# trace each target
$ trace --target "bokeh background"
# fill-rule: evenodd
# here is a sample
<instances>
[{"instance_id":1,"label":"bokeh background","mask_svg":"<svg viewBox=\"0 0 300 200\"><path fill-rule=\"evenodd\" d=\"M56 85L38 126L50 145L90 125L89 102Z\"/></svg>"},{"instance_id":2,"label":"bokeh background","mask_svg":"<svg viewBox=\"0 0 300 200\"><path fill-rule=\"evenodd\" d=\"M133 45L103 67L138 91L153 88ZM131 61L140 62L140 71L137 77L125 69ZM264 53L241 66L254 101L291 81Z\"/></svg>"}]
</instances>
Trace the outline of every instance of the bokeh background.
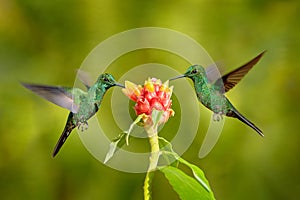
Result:
<instances>
[{"instance_id":1,"label":"bokeh background","mask_svg":"<svg viewBox=\"0 0 300 200\"><path fill-rule=\"evenodd\" d=\"M198 153L208 125L210 113L202 107L197 138L183 157L203 168L217 199L298 199L300 195L299 129L300 71L300 41L299 35L300 1L234 1L227 3L220 1L140 1L136 0L88 1L77 0L47 1L23 0L0 0L0 7L0 195L0 199L142 199L144 174L131 174L117 171L102 164L92 157L83 146L76 132L70 137L60 153L54 160L51 156L52 150L65 124L67 111L43 100L22 87L20 81L57 85L73 86L76 70L90 51L98 44L112 35L133 28L151 26L170 28L188 35L204 46L214 60L222 62L228 71L244 63L264 50L268 51L257 66L228 95L237 108L263 130L266 136L263 140L251 129L234 119L227 119L219 141L211 153L203 159L198 159ZM172 61L165 52L153 52L149 51L138 52L118 62L127 66L150 62L163 62L170 65L181 63ZM153 199L179 199L162 174L156 173L153 185ZM122 74L112 67L111 70L118 79ZM107 95L105 105L109 105L110 91ZM110 110L102 108L104 116ZM184 70L186 65L177 68ZM177 122L170 120L170 124Z\"/></svg>"}]
</instances>

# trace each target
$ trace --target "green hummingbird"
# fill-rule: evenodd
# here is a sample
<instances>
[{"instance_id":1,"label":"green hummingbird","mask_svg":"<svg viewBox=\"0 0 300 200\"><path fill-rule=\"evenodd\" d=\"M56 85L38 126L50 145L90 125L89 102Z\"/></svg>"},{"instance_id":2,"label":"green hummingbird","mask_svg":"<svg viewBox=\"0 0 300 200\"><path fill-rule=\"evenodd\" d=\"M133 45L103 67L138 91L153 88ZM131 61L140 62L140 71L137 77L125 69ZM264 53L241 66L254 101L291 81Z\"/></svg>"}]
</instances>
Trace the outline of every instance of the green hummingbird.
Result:
<instances>
[{"instance_id":1,"label":"green hummingbird","mask_svg":"<svg viewBox=\"0 0 300 200\"><path fill-rule=\"evenodd\" d=\"M104 95L108 89L114 86L124 87L124 86L116 82L114 78L111 74L105 73L100 75L95 83L92 86L89 82L89 80L84 80L88 77L81 71L79 71L79 77L84 84L87 88L87 91L84 91L78 88L65 87L57 86L52 86L32 84L22 83L23 86L49 101L70 111L67 120L65 127L54 149L52 156L55 157L73 129L77 127L82 129L82 131L88 127L88 123L87 120L89 119L98 111Z\"/></svg>"},{"instance_id":2,"label":"green hummingbird","mask_svg":"<svg viewBox=\"0 0 300 200\"><path fill-rule=\"evenodd\" d=\"M224 94L234 87L247 73L261 58L265 52L262 52L257 56L250 61L233 71L221 77L216 78L216 68L209 67L206 69L199 65L194 65L190 66L184 74L170 79L173 80L185 77L189 78L193 81L198 100L206 107L211 110L214 114L213 119L219 121L223 115L230 117L236 118L252 128L259 134L262 136L264 136L261 130L240 113L232 104Z\"/></svg>"}]
</instances>

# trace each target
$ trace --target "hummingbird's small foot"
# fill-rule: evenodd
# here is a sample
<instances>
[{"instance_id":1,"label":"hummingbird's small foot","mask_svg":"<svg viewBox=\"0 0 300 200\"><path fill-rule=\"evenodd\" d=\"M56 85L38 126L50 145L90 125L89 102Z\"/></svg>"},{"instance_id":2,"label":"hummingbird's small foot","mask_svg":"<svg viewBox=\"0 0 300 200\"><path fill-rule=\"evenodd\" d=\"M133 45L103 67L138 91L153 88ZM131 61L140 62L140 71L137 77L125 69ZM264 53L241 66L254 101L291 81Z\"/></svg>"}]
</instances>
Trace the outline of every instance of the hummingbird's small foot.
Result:
<instances>
[{"instance_id":1,"label":"hummingbird's small foot","mask_svg":"<svg viewBox=\"0 0 300 200\"><path fill-rule=\"evenodd\" d=\"M81 130L82 132L88 129L88 122L86 121L82 122L78 122L78 130Z\"/></svg>"},{"instance_id":2,"label":"hummingbird's small foot","mask_svg":"<svg viewBox=\"0 0 300 200\"><path fill-rule=\"evenodd\" d=\"M223 118L223 116L221 112L219 113L213 113L213 121L221 121Z\"/></svg>"}]
</instances>

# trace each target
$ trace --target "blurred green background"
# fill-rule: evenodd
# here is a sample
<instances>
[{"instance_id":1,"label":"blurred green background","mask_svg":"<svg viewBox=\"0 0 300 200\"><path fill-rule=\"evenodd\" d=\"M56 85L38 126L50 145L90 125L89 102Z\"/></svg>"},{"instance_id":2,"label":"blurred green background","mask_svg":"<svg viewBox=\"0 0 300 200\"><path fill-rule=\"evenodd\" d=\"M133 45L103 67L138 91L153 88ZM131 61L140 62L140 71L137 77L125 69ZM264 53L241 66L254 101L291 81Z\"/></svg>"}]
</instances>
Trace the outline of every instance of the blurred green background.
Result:
<instances>
[{"instance_id":1,"label":"blurred green background","mask_svg":"<svg viewBox=\"0 0 300 200\"><path fill-rule=\"evenodd\" d=\"M228 71L244 63L264 50L269 50L261 61L228 96L240 111L264 131L266 136L263 140L251 129L236 120L227 119L219 141L211 153L203 159L198 159L198 152L207 127L210 114L201 106L201 111L205 117L201 118L197 138L183 157L201 167L205 172L217 199L298 199L300 195L299 127L300 71L300 36L300 5L299 1L234 1L227 3L220 1L199 1L195 0L177 1L141 1L137 0L87 1L74 0L50 1L22 0L0 0L0 7L0 143L0 199L142 199L142 189L144 174L131 174L120 172L105 166L92 157L83 146L76 132L70 137L60 153L54 160L51 156L52 150L65 124L67 111L43 100L22 87L19 81L57 85L73 86L76 70L89 52L99 43L114 34L137 27L155 26L173 29L188 35L204 46L213 59L224 63ZM161 174L157 172L153 184L153 199L179 199ZM141 52L139 59L142 63L153 62L153 56L143 56ZM123 62L132 65L135 61L128 59ZM119 78L122 74L114 71L115 76Z\"/></svg>"}]
</instances>

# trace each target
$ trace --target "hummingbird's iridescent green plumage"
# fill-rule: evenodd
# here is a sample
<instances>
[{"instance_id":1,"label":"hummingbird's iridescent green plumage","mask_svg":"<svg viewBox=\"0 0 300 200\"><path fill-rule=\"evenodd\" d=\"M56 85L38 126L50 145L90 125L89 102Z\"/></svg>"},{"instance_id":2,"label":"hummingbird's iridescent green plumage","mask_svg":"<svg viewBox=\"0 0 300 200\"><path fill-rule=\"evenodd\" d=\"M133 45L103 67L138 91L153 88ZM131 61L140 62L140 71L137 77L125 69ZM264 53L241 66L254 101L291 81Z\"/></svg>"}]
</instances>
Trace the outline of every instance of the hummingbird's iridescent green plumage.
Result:
<instances>
[{"instance_id":1,"label":"hummingbird's iridescent green plumage","mask_svg":"<svg viewBox=\"0 0 300 200\"><path fill-rule=\"evenodd\" d=\"M188 77L193 81L196 93L199 101L206 107L214 112L214 116L217 117L225 115L229 117L237 118L238 119L252 128L262 136L264 136L261 130L237 111L237 110L226 97L224 94L236 85L257 62L258 62L265 52L263 52L257 56L247 63L235 70L221 77L216 80L211 80L210 77L209 70L205 70L202 66L198 65L194 65L188 68L186 72L182 75L169 80L172 80L184 77Z\"/></svg>"},{"instance_id":2,"label":"hummingbird's iridescent green plumage","mask_svg":"<svg viewBox=\"0 0 300 200\"><path fill-rule=\"evenodd\" d=\"M98 110L102 101L104 95L109 88L116 86L124 87L124 86L116 82L113 76L110 74L105 73L100 75L94 85L90 86L86 80L82 80L86 86L88 90L86 92L78 88L61 87L29 84L22 83L24 87L25 87L34 92L40 96L55 104L67 109L71 111L69 114L64 130L56 145L53 153L53 157L57 154L71 132L75 127L82 128L87 127L87 120L93 116Z\"/></svg>"}]
</instances>

